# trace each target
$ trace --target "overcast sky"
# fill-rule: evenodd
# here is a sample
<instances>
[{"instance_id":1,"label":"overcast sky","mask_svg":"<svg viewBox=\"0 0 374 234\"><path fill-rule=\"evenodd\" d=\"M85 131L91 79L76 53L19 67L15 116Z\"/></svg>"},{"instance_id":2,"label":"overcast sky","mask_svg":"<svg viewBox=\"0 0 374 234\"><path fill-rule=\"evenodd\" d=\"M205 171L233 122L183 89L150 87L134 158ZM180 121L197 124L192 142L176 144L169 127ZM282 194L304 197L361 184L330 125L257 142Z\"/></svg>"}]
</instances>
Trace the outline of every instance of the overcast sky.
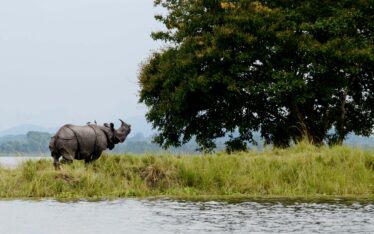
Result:
<instances>
[{"instance_id":1,"label":"overcast sky","mask_svg":"<svg viewBox=\"0 0 374 234\"><path fill-rule=\"evenodd\" d=\"M162 27L152 16L161 10L153 8L153 0L14 0L8 1L0 0L0 130L21 124L34 124L46 127L54 127L66 123L74 123L79 124L96 119L100 122L115 120L121 117L126 120L145 115L146 108L138 103L138 91L137 76L140 63L145 60L152 51L162 46L159 42L154 42L150 37L150 33Z\"/></svg>"}]
</instances>

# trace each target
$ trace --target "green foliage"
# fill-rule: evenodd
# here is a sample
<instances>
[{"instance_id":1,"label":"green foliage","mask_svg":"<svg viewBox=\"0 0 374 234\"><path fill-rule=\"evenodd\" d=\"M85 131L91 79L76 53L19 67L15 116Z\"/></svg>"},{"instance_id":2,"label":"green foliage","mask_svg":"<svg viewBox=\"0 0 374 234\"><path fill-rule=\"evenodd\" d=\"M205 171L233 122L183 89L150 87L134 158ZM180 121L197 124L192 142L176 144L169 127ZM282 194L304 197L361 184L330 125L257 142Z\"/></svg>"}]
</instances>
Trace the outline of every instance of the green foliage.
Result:
<instances>
[{"instance_id":1,"label":"green foliage","mask_svg":"<svg viewBox=\"0 0 374 234\"><path fill-rule=\"evenodd\" d=\"M259 197L273 197L334 198L338 197L363 198L374 199L374 152L339 146L331 148L325 147L317 147L304 142L287 149L278 149L265 151L258 153L253 151L230 154L220 153L213 155L160 155L150 154L139 156L119 155L111 156L105 155L95 162L86 166L82 161L62 165L61 171L54 171L51 160L26 161L13 170L0 167L0 198L46 198L69 199L112 199L124 197L158 197L163 196L194 199L204 197L212 198Z\"/></svg>"},{"instance_id":2,"label":"green foliage","mask_svg":"<svg viewBox=\"0 0 374 234\"><path fill-rule=\"evenodd\" d=\"M366 136L372 134L374 123L374 40L373 36L374 18L372 0L319 1L315 0L289 1L272 0L268 1L236 0L156 0L154 5L159 5L167 9L167 14L155 17L166 26L166 30L151 34L154 39L168 42L168 47L151 55L149 59L142 66L139 78L141 87L140 100L149 107L147 118L160 133L154 140L165 147L178 146L187 142L194 136L202 149L211 150L215 145L213 139L227 135L232 137L227 142L228 151L246 149L248 143L253 142L253 131L260 131L266 142L279 146L289 146L291 141L300 141L304 136L317 145L327 141L332 144L341 144L349 132Z\"/></svg>"}]
</instances>

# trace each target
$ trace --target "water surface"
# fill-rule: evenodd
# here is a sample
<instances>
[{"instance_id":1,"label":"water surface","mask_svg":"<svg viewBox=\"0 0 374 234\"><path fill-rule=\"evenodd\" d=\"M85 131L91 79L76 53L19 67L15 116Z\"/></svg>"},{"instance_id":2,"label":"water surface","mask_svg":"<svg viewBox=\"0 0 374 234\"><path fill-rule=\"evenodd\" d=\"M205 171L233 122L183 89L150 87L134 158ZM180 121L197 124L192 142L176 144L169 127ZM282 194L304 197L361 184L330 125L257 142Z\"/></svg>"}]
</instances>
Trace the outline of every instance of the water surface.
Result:
<instances>
[{"instance_id":1,"label":"water surface","mask_svg":"<svg viewBox=\"0 0 374 234\"><path fill-rule=\"evenodd\" d=\"M51 157L41 156L0 156L0 166L6 167L9 168L14 168L21 163L25 161L30 160L46 159L50 160L52 159Z\"/></svg>"},{"instance_id":2,"label":"water surface","mask_svg":"<svg viewBox=\"0 0 374 234\"><path fill-rule=\"evenodd\" d=\"M366 203L352 203L346 204L338 202L332 203L267 202L245 202L233 204L222 202L185 202L166 200L135 200L128 199L124 200L93 202L78 202L64 203L51 200L37 201L0 201L0 233L90 233L223 233L351 233L374 233L374 204Z\"/></svg>"}]
</instances>

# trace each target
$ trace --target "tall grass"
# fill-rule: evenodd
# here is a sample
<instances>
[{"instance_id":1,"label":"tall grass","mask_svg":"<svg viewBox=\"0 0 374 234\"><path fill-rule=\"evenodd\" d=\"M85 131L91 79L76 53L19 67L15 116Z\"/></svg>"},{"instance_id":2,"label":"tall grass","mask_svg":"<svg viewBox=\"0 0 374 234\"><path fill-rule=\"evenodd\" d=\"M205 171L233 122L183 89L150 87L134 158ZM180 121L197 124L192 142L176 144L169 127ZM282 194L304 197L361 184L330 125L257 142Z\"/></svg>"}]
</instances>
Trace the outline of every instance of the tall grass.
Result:
<instances>
[{"instance_id":1,"label":"tall grass","mask_svg":"<svg viewBox=\"0 0 374 234\"><path fill-rule=\"evenodd\" d=\"M219 197L353 197L374 199L374 152L365 151L358 149L346 147L315 147L306 143L301 143L289 149L277 149L260 152L245 152L228 155L224 153L194 156L158 155L149 154L140 156L130 155L104 155L96 162L87 166L77 160L71 165L62 165L61 171L55 171L50 160L27 161L13 169L0 168L0 198L46 198L69 199L94 199L130 197L147 197L162 196L192 198L208 196Z\"/></svg>"}]
</instances>

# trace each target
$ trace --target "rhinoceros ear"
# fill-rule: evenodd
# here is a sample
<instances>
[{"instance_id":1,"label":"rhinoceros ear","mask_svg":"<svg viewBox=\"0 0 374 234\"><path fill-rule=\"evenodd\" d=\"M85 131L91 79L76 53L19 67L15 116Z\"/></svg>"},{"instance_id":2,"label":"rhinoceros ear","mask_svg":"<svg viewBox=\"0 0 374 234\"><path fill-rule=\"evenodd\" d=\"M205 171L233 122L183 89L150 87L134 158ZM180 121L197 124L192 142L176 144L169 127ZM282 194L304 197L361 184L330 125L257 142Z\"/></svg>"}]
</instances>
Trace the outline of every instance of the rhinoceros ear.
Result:
<instances>
[{"instance_id":1,"label":"rhinoceros ear","mask_svg":"<svg viewBox=\"0 0 374 234\"><path fill-rule=\"evenodd\" d=\"M110 123L110 129L114 131L114 124L112 123Z\"/></svg>"}]
</instances>

